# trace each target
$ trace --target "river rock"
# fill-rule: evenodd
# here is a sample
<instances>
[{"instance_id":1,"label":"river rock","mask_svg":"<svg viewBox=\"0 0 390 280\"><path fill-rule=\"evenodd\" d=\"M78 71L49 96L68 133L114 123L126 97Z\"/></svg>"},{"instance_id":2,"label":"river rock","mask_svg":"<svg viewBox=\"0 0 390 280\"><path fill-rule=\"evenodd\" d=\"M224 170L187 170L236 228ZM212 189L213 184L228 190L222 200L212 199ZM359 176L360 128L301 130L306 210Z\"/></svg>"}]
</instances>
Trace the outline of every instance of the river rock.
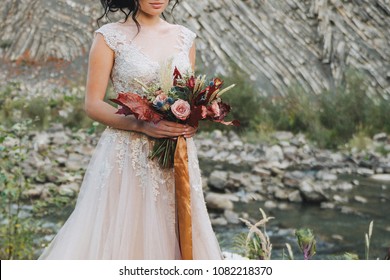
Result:
<instances>
[{"instance_id":1,"label":"river rock","mask_svg":"<svg viewBox=\"0 0 390 280\"><path fill-rule=\"evenodd\" d=\"M237 155L233 153L231 153L226 157L225 161L229 163L230 164L235 165L239 165L242 161L242 159Z\"/></svg>"},{"instance_id":2,"label":"river rock","mask_svg":"<svg viewBox=\"0 0 390 280\"><path fill-rule=\"evenodd\" d=\"M318 180L327 181L336 181L338 178L336 174L333 174L329 172L322 170L318 172L317 171L316 177Z\"/></svg>"},{"instance_id":3,"label":"river rock","mask_svg":"<svg viewBox=\"0 0 390 280\"><path fill-rule=\"evenodd\" d=\"M271 176L271 171L268 170L263 168L261 164L257 165L255 165L252 169L252 173L259 175L262 177L267 177Z\"/></svg>"},{"instance_id":4,"label":"river rock","mask_svg":"<svg viewBox=\"0 0 390 280\"><path fill-rule=\"evenodd\" d=\"M345 182L341 182L341 183L334 185L332 185L330 186L331 190L336 191L349 191L353 189L353 185L351 183Z\"/></svg>"},{"instance_id":5,"label":"river rock","mask_svg":"<svg viewBox=\"0 0 390 280\"><path fill-rule=\"evenodd\" d=\"M320 203L324 201L327 201L328 199L327 195L324 193L320 185L319 184L309 180L305 180L300 183L299 188L301 194L304 201L311 203Z\"/></svg>"},{"instance_id":6,"label":"river rock","mask_svg":"<svg viewBox=\"0 0 390 280\"><path fill-rule=\"evenodd\" d=\"M298 148L294 146L286 146L288 147L283 147L283 149L284 157L288 159L289 160L294 160L292 161L296 160L297 156L297 152Z\"/></svg>"},{"instance_id":7,"label":"river rock","mask_svg":"<svg viewBox=\"0 0 390 280\"><path fill-rule=\"evenodd\" d=\"M49 146L50 142L49 134L45 132L41 132L36 135L34 140L33 147L35 151L40 152L47 150Z\"/></svg>"},{"instance_id":8,"label":"river rock","mask_svg":"<svg viewBox=\"0 0 390 280\"><path fill-rule=\"evenodd\" d=\"M369 177L374 180L383 181L390 182L390 174L375 174Z\"/></svg>"},{"instance_id":9,"label":"river rock","mask_svg":"<svg viewBox=\"0 0 390 280\"><path fill-rule=\"evenodd\" d=\"M68 158L65 164L67 169L68 169L72 171L76 171L87 168L86 167L84 161L85 161L85 157L82 155L76 153L73 153L69 154Z\"/></svg>"},{"instance_id":10,"label":"river rock","mask_svg":"<svg viewBox=\"0 0 390 280\"><path fill-rule=\"evenodd\" d=\"M368 168L358 168L357 170L357 174L364 176L372 176L374 173L374 171Z\"/></svg>"},{"instance_id":11,"label":"river rock","mask_svg":"<svg viewBox=\"0 0 390 280\"><path fill-rule=\"evenodd\" d=\"M333 200L338 203L348 203L349 201L348 197L346 196L342 196L337 194L333 196Z\"/></svg>"},{"instance_id":12,"label":"river rock","mask_svg":"<svg viewBox=\"0 0 390 280\"><path fill-rule=\"evenodd\" d=\"M254 179L259 182L261 187L261 178L257 176L258 177L253 176L249 173L245 172L237 173L239 172L229 172L228 175L228 179L226 183L227 188L228 187L233 188L233 191L241 187L247 189L248 189L252 186L254 182L252 180Z\"/></svg>"},{"instance_id":13,"label":"river rock","mask_svg":"<svg viewBox=\"0 0 390 280\"><path fill-rule=\"evenodd\" d=\"M239 216L238 214L230 210L225 210L224 212L224 216L227 222L231 224L238 224L240 223Z\"/></svg>"},{"instance_id":14,"label":"river rock","mask_svg":"<svg viewBox=\"0 0 390 280\"><path fill-rule=\"evenodd\" d=\"M301 181L307 176L304 172L300 171L289 171L285 173L284 174L282 181L285 186L289 187L298 188Z\"/></svg>"},{"instance_id":15,"label":"river rock","mask_svg":"<svg viewBox=\"0 0 390 280\"><path fill-rule=\"evenodd\" d=\"M388 138L386 133L382 132L382 133L375 134L373 137L374 142L375 141L379 141L382 142L387 141Z\"/></svg>"},{"instance_id":16,"label":"river rock","mask_svg":"<svg viewBox=\"0 0 390 280\"><path fill-rule=\"evenodd\" d=\"M276 140L281 141L287 141L291 140L294 136L293 133L292 133L288 131L277 131L272 134L272 138L273 136Z\"/></svg>"},{"instance_id":17,"label":"river rock","mask_svg":"<svg viewBox=\"0 0 390 280\"><path fill-rule=\"evenodd\" d=\"M50 197L51 196L52 196L51 190L57 190L57 185L53 183L49 182L47 183L45 183L44 186L43 190L42 190L40 198L42 199L46 199Z\"/></svg>"},{"instance_id":18,"label":"river rock","mask_svg":"<svg viewBox=\"0 0 390 280\"><path fill-rule=\"evenodd\" d=\"M228 135L228 137L231 143L232 142L237 141L237 140L241 142L241 140L237 133L232 130L229 130Z\"/></svg>"},{"instance_id":19,"label":"river rock","mask_svg":"<svg viewBox=\"0 0 390 280\"><path fill-rule=\"evenodd\" d=\"M58 131L52 134L51 135L52 140L51 140L53 145L63 145L69 142L70 140L69 136L64 132L66 131Z\"/></svg>"},{"instance_id":20,"label":"river rock","mask_svg":"<svg viewBox=\"0 0 390 280\"><path fill-rule=\"evenodd\" d=\"M269 200L264 203L264 207L268 209L273 209L278 207L278 204L275 202L271 200Z\"/></svg>"},{"instance_id":21,"label":"river rock","mask_svg":"<svg viewBox=\"0 0 390 280\"><path fill-rule=\"evenodd\" d=\"M355 201L359 202L364 204L368 202L369 201L365 198L361 196L355 195L354 197Z\"/></svg>"},{"instance_id":22,"label":"river rock","mask_svg":"<svg viewBox=\"0 0 390 280\"><path fill-rule=\"evenodd\" d=\"M321 202L320 207L322 209L335 209L335 204L331 202Z\"/></svg>"},{"instance_id":23,"label":"river rock","mask_svg":"<svg viewBox=\"0 0 390 280\"><path fill-rule=\"evenodd\" d=\"M354 208L347 206L343 206L340 208L341 212L341 213L348 214L357 214L357 212Z\"/></svg>"},{"instance_id":24,"label":"river rock","mask_svg":"<svg viewBox=\"0 0 390 280\"><path fill-rule=\"evenodd\" d=\"M223 251L222 254L223 259L228 260L248 260L248 258L247 258L235 253Z\"/></svg>"},{"instance_id":25,"label":"river rock","mask_svg":"<svg viewBox=\"0 0 390 280\"><path fill-rule=\"evenodd\" d=\"M352 184L356 186L359 186L360 184L359 180L354 179L353 181L352 179Z\"/></svg>"},{"instance_id":26,"label":"river rock","mask_svg":"<svg viewBox=\"0 0 390 280\"><path fill-rule=\"evenodd\" d=\"M74 196L79 190L80 185L76 183L71 183L67 184L64 184L59 187L59 192L61 195L70 196Z\"/></svg>"},{"instance_id":27,"label":"river rock","mask_svg":"<svg viewBox=\"0 0 390 280\"><path fill-rule=\"evenodd\" d=\"M302 134L296 134L294 138L289 141L291 145L293 145L299 148L300 147L301 147L307 144L307 142L305 136Z\"/></svg>"},{"instance_id":28,"label":"river rock","mask_svg":"<svg viewBox=\"0 0 390 280\"><path fill-rule=\"evenodd\" d=\"M282 148L278 145L274 145L270 147L267 147L265 150L265 155L268 161L271 162L279 162L283 160L284 158L284 156Z\"/></svg>"},{"instance_id":29,"label":"river rock","mask_svg":"<svg viewBox=\"0 0 390 280\"><path fill-rule=\"evenodd\" d=\"M231 153L227 151L223 151L218 153L211 159L214 161L218 161L216 162L220 161L222 162L226 161L227 158L230 154Z\"/></svg>"},{"instance_id":30,"label":"river rock","mask_svg":"<svg viewBox=\"0 0 390 280\"><path fill-rule=\"evenodd\" d=\"M211 193L206 194L205 200L208 208L212 209L221 210L232 210L234 207L231 196L224 194L222 194L210 192Z\"/></svg>"},{"instance_id":31,"label":"river rock","mask_svg":"<svg viewBox=\"0 0 390 280\"><path fill-rule=\"evenodd\" d=\"M274 193L274 197L279 200L288 200L289 194L286 190L279 188L277 188Z\"/></svg>"},{"instance_id":32,"label":"river rock","mask_svg":"<svg viewBox=\"0 0 390 280\"><path fill-rule=\"evenodd\" d=\"M214 158L218 153L218 151L214 148L210 148L212 149L208 149L205 151L199 150L198 155L199 153L199 157L208 158Z\"/></svg>"},{"instance_id":33,"label":"river rock","mask_svg":"<svg viewBox=\"0 0 390 280\"><path fill-rule=\"evenodd\" d=\"M223 217L219 216L221 217L213 218L210 219L212 225L215 226L226 226L228 224L227 220Z\"/></svg>"},{"instance_id":34,"label":"river rock","mask_svg":"<svg viewBox=\"0 0 390 280\"><path fill-rule=\"evenodd\" d=\"M216 129L211 132L210 137L213 141L221 141L226 140L226 138L223 133L222 131Z\"/></svg>"},{"instance_id":35,"label":"river rock","mask_svg":"<svg viewBox=\"0 0 390 280\"><path fill-rule=\"evenodd\" d=\"M290 192L288 195L288 200L291 202L297 203L301 203L303 200L299 190L297 190Z\"/></svg>"},{"instance_id":36,"label":"river rock","mask_svg":"<svg viewBox=\"0 0 390 280\"><path fill-rule=\"evenodd\" d=\"M24 194L30 198L34 199L39 198L40 198L43 190L44 190L45 186L41 184L33 185L32 184L31 188L25 191Z\"/></svg>"},{"instance_id":37,"label":"river rock","mask_svg":"<svg viewBox=\"0 0 390 280\"><path fill-rule=\"evenodd\" d=\"M210 175L208 181L209 186L212 188L214 188L220 190L224 190L228 179L228 174L226 171L214 170Z\"/></svg>"}]
</instances>

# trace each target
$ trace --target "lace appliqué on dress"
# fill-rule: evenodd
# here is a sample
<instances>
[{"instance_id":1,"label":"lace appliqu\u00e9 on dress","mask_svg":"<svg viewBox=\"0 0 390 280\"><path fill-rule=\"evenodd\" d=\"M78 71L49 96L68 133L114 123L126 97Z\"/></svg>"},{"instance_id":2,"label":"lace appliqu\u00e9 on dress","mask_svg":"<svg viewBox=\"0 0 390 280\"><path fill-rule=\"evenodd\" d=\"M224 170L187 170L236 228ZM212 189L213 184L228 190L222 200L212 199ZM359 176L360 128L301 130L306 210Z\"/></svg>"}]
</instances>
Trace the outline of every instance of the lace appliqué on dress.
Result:
<instances>
[{"instance_id":1,"label":"lace appliqu\u00e9 on dress","mask_svg":"<svg viewBox=\"0 0 390 280\"><path fill-rule=\"evenodd\" d=\"M111 145L116 151L116 162L118 166L118 172L122 173L125 166L125 161L128 160L132 168L139 179L144 195L147 188L152 191L155 202L159 197L169 205L172 213L167 213L175 222L174 179L173 170L167 170L160 168L157 162L149 160L149 154L154 141L143 134L119 130L108 127L106 130L105 141L109 141ZM126 26L119 23L111 23L103 26L94 32L102 34L106 43L115 52L115 59L111 75L111 79L116 93L130 91L135 93L142 94L140 85L134 81L138 79L147 84L157 82L160 77L161 65L156 61L142 51L140 47L132 40L133 38L128 34ZM177 51L171 56L172 64L172 68L177 67L181 72L191 71L191 64L189 60L189 51L196 36L193 32L183 26L179 26L178 30L177 39L173 44ZM197 190L202 190L201 181L194 185ZM196 154L189 156L197 163L197 159ZM166 189L162 190L160 186L165 186Z\"/></svg>"}]
</instances>

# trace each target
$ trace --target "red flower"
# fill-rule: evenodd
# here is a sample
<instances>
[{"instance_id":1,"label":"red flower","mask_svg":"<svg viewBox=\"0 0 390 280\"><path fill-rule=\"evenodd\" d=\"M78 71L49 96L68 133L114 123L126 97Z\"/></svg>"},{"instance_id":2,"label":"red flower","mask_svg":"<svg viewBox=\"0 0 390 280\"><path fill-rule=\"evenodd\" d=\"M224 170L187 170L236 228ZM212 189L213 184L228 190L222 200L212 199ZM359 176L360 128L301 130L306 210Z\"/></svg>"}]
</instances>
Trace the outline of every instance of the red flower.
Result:
<instances>
[{"instance_id":1,"label":"red flower","mask_svg":"<svg viewBox=\"0 0 390 280\"><path fill-rule=\"evenodd\" d=\"M222 80L219 78L214 78L213 80L214 86L215 84L216 89L220 89L221 88L223 84L223 80Z\"/></svg>"},{"instance_id":2,"label":"red flower","mask_svg":"<svg viewBox=\"0 0 390 280\"><path fill-rule=\"evenodd\" d=\"M173 85L176 86L177 84L177 79L182 79L182 76L180 72L177 68L178 67L175 67L173 75Z\"/></svg>"},{"instance_id":3,"label":"red flower","mask_svg":"<svg viewBox=\"0 0 390 280\"><path fill-rule=\"evenodd\" d=\"M186 86L192 91L194 89L195 85L195 80L194 76L191 76L188 80Z\"/></svg>"}]
</instances>

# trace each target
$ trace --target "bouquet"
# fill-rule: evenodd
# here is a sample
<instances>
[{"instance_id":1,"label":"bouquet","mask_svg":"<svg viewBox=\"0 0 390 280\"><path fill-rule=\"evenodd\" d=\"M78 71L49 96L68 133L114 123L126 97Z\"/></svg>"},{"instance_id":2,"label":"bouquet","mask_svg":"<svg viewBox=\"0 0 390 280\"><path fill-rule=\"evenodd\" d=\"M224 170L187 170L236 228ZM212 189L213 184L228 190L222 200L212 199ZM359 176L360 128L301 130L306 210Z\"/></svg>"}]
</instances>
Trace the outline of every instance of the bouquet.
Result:
<instances>
[{"instance_id":1,"label":"bouquet","mask_svg":"<svg viewBox=\"0 0 390 280\"><path fill-rule=\"evenodd\" d=\"M171 76L167 79L162 79L161 84L157 84L147 85L138 80L135 81L140 84L144 93L143 96L136 93L128 92L118 94L117 98L110 100L122 107L116 113L118 114L133 115L138 119L156 123L163 119L169 121L185 124L194 127L198 127L199 120L207 120L220 123L226 125L231 125L238 126L240 122L236 120L228 122L224 120L232 108L227 104L222 102L221 96L226 92L235 86L234 84L222 89L223 81L216 77L208 80L205 75L195 76L190 74L184 75L175 67L173 77ZM155 141L150 158L157 159L163 168L169 168L173 167L174 159L174 154L177 140L170 138L162 138Z\"/></svg>"}]
</instances>

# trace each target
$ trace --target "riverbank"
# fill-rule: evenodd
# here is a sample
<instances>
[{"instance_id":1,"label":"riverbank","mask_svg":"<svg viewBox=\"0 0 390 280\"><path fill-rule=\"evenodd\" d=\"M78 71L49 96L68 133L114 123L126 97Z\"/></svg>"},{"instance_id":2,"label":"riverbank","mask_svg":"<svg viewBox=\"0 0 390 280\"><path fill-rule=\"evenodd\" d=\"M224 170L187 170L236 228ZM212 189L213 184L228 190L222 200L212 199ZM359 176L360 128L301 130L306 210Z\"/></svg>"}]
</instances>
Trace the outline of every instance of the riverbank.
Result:
<instances>
[{"instance_id":1,"label":"riverbank","mask_svg":"<svg viewBox=\"0 0 390 280\"><path fill-rule=\"evenodd\" d=\"M249 142L231 131L226 133L216 130L212 132L200 132L195 139L202 172L204 193L212 224L218 233L223 247L230 252L234 249L233 236L242 232L246 233L246 228L239 218L244 218L254 222L260 218L259 206L276 219L268 228L275 241L275 258L280 258L286 240L294 241L294 228L301 226L317 227L312 221L316 220L323 224L324 216L333 213L326 223L329 227L339 224L338 215L343 224L343 230L357 231L352 233L363 236L370 219L380 220L374 224L383 237L390 234L390 224L384 213L378 213L373 207L384 211L390 200L390 137L383 133L375 135L367 149L360 151L354 148L337 151L319 149L310 144L302 134L294 135L288 132L275 132L269 136L269 142ZM26 158L21 164L23 174L30 182L24 193L26 200L49 202L40 213L41 219L45 220L43 227L47 233L44 240L49 241L72 210L85 170L101 132L89 130L72 131L60 124L56 124L44 131L30 131L27 137ZM336 243L341 243L347 237L335 228L329 239L320 236L319 248L327 250ZM370 192L362 192L362 178L376 183L376 187L370 187L377 195L374 201ZM18 142L14 139L8 138L2 143L6 150L12 150ZM285 220L293 212L295 225ZM381 247L389 246L390 239L382 240ZM359 221L360 226L356 227L357 217L364 217L364 224ZM25 216L33 208L26 207ZM351 224L345 224L352 217ZM300 216L309 223L300 220Z\"/></svg>"}]
</instances>

